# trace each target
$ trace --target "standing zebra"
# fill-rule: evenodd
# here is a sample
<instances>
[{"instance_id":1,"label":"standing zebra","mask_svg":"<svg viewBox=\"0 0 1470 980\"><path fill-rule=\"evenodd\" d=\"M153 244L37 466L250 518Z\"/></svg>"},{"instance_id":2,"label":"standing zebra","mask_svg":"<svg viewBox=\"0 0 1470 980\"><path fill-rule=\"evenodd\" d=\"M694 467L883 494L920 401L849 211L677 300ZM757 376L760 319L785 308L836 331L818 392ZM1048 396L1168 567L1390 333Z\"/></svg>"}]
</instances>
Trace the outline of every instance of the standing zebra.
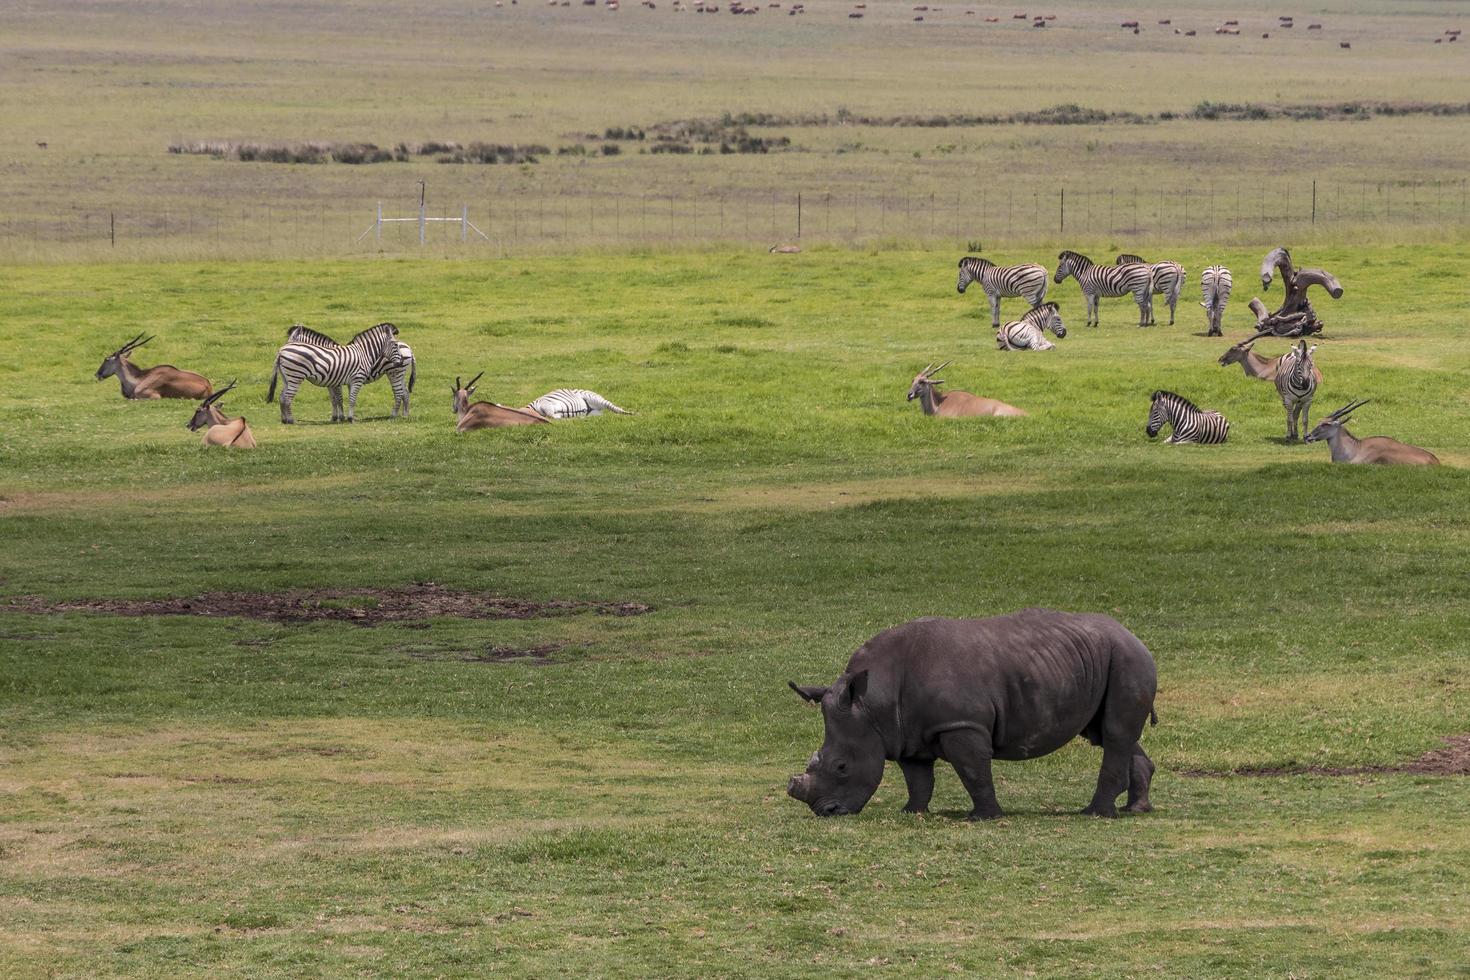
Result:
<instances>
[{"instance_id":1,"label":"standing zebra","mask_svg":"<svg viewBox=\"0 0 1470 980\"><path fill-rule=\"evenodd\" d=\"M398 417L401 409L402 417L407 418L409 414L409 396L413 390L416 379L416 364L411 347L405 343L395 340L400 360L396 367L388 368L385 360L376 367L366 383L370 383L386 372L394 394L392 417ZM287 330L287 341L329 347L342 346L331 337L297 323ZM332 404L334 422L343 416L340 386L335 385L328 388Z\"/></svg>"},{"instance_id":2,"label":"standing zebra","mask_svg":"<svg viewBox=\"0 0 1470 980\"><path fill-rule=\"evenodd\" d=\"M1316 344L1309 348L1305 340L1301 340L1298 346L1282 358L1275 383L1286 413L1287 423L1286 441L1294 443L1298 438L1297 414L1301 414L1301 426L1303 431L1310 431L1309 411L1312 400L1321 378L1312 357Z\"/></svg>"},{"instance_id":3,"label":"standing zebra","mask_svg":"<svg viewBox=\"0 0 1470 980\"><path fill-rule=\"evenodd\" d=\"M1162 295L1170 309L1170 325L1174 325L1176 308L1186 277L1184 268L1178 263L1167 259L1156 263L1148 263L1142 257L1124 252L1114 261L1117 266L1140 264L1148 266L1151 278L1151 290L1154 295ZM1148 314L1148 325L1156 325L1151 302Z\"/></svg>"},{"instance_id":4,"label":"standing zebra","mask_svg":"<svg viewBox=\"0 0 1470 980\"><path fill-rule=\"evenodd\" d=\"M1152 319L1152 302L1151 298L1152 280L1149 267L1145 264L1129 264L1118 266L1099 266L1080 253L1068 250L1058 255L1059 264L1053 278L1059 285L1069 275L1076 277L1087 304L1087 326L1100 326L1099 307L1100 297L1117 297L1132 293L1139 308L1139 327L1146 326Z\"/></svg>"},{"instance_id":5,"label":"standing zebra","mask_svg":"<svg viewBox=\"0 0 1470 980\"><path fill-rule=\"evenodd\" d=\"M1209 325L1208 336L1223 336L1221 323L1225 307L1230 297L1232 286L1232 277L1229 269L1219 265L1213 265L1206 268L1201 275L1202 301L1200 305L1206 310Z\"/></svg>"},{"instance_id":6,"label":"standing zebra","mask_svg":"<svg viewBox=\"0 0 1470 980\"><path fill-rule=\"evenodd\" d=\"M992 329L1000 327L1000 298L1005 297L1025 297L1034 309L1043 303L1048 286L1048 276L1044 266L1029 264L1001 267L984 258L969 256L960 259L957 290L962 295L971 282L978 282L988 298L992 314Z\"/></svg>"},{"instance_id":7,"label":"standing zebra","mask_svg":"<svg viewBox=\"0 0 1470 980\"><path fill-rule=\"evenodd\" d=\"M1056 302L1048 302L1034 308L1017 321L1009 322L996 333L996 341L998 350L1051 350L1056 346L1045 338L1043 330L1050 329L1059 340L1066 336L1066 330Z\"/></svg>"},{"instance_id":8,"label":"standing zebra","mask_svg":"<svg viewBox=\"0 0 1470 980\"><path fill-rule=\"evenodd\" d=\"M1151 396L1151 408L1146 428L1147 437L1153 439L1166 421L1174 427L1165 444L1183 444L1187 443L1214 444L1224 443L1228 438L1229 422L1217 412L1201 410L1191 402L1176 393L1156 389Z\"/></svg>"},{"instance_id":9,"label":"standing zebra","mask_svg":"<svg viewBox=\"0 0 1470 980\"><path fill-rule=\"evenodd\" d=\"M526 408L546 418L555 419L577 418L602 414L605 410L617 414L634 414L619 407L595 392L584 389L562 388L552 391L532 401Z\"/></svg>"},{"instance_id":10,"label":"standing zebra","mask_svg":"<svg viewBox=\"0 0 1470 980\"><path fill-rule=\"evenodd\" d=\"M370 379L392 370L402 363L396 342L397 327L390 323L381 323L357 334L345 345L323 346L316 343L288 342L278 350L266 402L274 400L278 377L284 382L280 398L282 424L295 423L290 405L304 380L320 387L348 386L348 408L344 419L350 422L354 419L356 398L361 387ZM335 408L333 421L339 420Z\"/></svg>"}]
</instances>

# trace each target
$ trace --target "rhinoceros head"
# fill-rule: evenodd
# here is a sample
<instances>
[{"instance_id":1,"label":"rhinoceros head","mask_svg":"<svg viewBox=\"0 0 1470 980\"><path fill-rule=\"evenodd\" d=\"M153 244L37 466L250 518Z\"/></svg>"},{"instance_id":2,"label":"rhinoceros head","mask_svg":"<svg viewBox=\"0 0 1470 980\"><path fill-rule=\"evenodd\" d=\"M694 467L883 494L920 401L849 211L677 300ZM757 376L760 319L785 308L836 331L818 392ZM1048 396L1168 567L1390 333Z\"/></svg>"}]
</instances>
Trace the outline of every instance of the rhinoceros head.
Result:
<instances>
[{"instance_id":1,"label":"rhinoceros head","mask_svg":"<svg viewBox=\"0 0 1470 980\"><path fill-rule=\"evenodd\" d=\"M867 670L853 675L845 675L829 688L790 685L802 698L820 705L824 717L825 733L823 745L811 758L805 772L792 777L788 785L788 795L807 804L817 816L826 816L859 813L879 786L884 772L884 746L881 738L867 716L864 700L868 683Z\"/></svg>"}]
</instances>

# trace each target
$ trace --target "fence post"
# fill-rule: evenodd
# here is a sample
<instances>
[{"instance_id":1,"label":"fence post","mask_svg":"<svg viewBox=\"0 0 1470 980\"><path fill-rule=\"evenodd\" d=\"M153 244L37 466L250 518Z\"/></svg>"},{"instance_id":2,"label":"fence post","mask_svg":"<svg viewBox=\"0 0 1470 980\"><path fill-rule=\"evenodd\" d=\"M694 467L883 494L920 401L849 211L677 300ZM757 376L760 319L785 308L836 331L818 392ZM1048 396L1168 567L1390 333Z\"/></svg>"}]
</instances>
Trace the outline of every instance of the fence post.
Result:
<instances>
[{"instance_id":1,"label":"fence post","mask_svg":"<svg viewBox=\"0 0 1470 980\"><path fill-rule=\"evenodd\" d=\"M426 236L426 205L421 197L418 223L419 231L419 241L421 246L425 244Z\"/></svg>"},{"instance_id":2,"label":"fence post","mask_svg":"<svg viewBox=\"0 0 1470 980\"><path fill-rule=\"evenodd\" d=\"M799 242L802 234L802 195L799 191L797 195L796 224L796 237Z\"/></svg>"},{"instance_id":3,"label":"fence post","mask_svg":"<svg viewBox=\"0 0 1470 980\"><path fill-rule=\"evenodd\" d=\"M468 218L468 208L467 203L462 205L461 224L461 242L467 242Z\"/></svg>"},{"instance_id":4,"label":"fence post","mask_svg":"<svg viewBox=\"0 0 1470 980\"><path fill-rule=\"evenodd\" d=\"M1065 191L1064 187L1060 189L1060 208L1059 231L1065 233Z\"/></svg>"},{"instance_id":5,"label":"fence post","mask_svg":"<svg viewBox=\"0 0 1470 980\"><path fill-rule=\"evenodd\" d=\"M1314 178L1312 182L1312 200L1311 223L1315 225L1317 206L1317 182Z\"/></svg>"},{"instance_id":6,"label":"fence post","mask_svg":"<svg viewBox=\"0 0 1470 980\"><path fill-rule=\"evenodd\" d=\"M380 200L377 205L377 218L375 224L375 236L377 244L381 246L382 210L382 204Z\"/></svg>"},{"instance_id":7,"label":"fence post","mask_svg":"<svg viewBox=\"0 0 1470 980\"><path fill-rule=\"evenodd\" d=\"M110 245L115 248L115 212L109 211Z\"/></svg>"}]
</instances>

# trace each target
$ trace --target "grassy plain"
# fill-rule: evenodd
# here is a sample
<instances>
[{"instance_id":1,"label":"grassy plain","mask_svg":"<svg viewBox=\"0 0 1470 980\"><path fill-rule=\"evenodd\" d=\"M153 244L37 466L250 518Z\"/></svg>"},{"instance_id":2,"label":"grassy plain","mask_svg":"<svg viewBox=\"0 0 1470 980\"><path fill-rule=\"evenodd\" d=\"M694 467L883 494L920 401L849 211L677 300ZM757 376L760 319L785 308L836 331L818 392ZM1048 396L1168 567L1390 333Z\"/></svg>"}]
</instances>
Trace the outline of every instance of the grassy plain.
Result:
<instances>
[{"instance_id":1,"label":"grassy plain","mask_svg":"<svg viewBox=\"0 0 1470 980\"><path fill-rule=\"evenodd\" d=\"M215 0L134 5L65 0L4 5L0 27L0 258L54 261L98 257L338 255L379 245L354 242L383 200L390 215L412 215L424 180L432 215L457 214L462 204L493 241L474 245L480 255L616 243L771 241L795 236L795 194L804 194L803 238L816 241L1031 239L1057 231L1057 191L1065 186L1076 210L1070 228L1092 234L1131 228L1165 242L1260 232L1264 219L1309 222L1312 180L1320 182L1319 223L1384 225L1406 221L1422 230L1467 222L1463 161L1470 150L1470 116L1417 116L1303 123L1178 120L1142 125L912 127L782 125L752 132L792 139L792 149L763 155L656 156L637 143L605 158L596 139L608 129L743 112L876 116L1008 113L1067 104L1116 112L1185 113L1201 101L1310 105L1355 100L1463 103L1469 44L1431 43L1470 19L1467 2L1354 2L1277 27L1280 4L1243 0L1226 11L1202 0L1134 7L1067 0L1048 6L1058 18L1042 31L1011 19L1010 5L947 3L915 24L909 2L873 0L862 21L848 21L849 4L818 0L799 18L769 7L753 18L675 12L671 3L620 10L455 0L279 3L268 7ZM533 166L440 165L430 158L368 166L244 163L168 155L169 143L194 140L423 142L432 139L588 147L594 156L546 157ZM391 227L383 247L401 252L417 241L411 229ZM1227 16L1241 20L1241 37L1211 33ZM1117 190L1116 200L1084 200L1089 188ZM441 226L433 232L448 250L464 250ZM1117 27L1128 18L1146 21L1138 36ZM113 214L119 245L108 245Z\"/></svg>"},{"instance_id":2,"label":"grassy plain","mask_svg":"<svg viewBox=\"0 0 1470 980\"><path fill-rule=\"evenodd\" d=\"M1138 331L1126 300L1107 303L1101 330L1084 330L1074 284L1055 289L1073 331L1050 355L998 354L977 298L953 295L953 254L928 251L579 255L488 263L399 261L11 267L0 303L5 399L0 406L0 595L66 600L431 582L518 597L645 601L649 615L382 625L0 612L0 971L7 975L646 975L1445 976L1470 963L1470 788L1463 777L1371 772L1353 776L1186 776L1247 766L1395 766L1465 731L1470 427L1461 248L1320 245L1297 256L1339 274L1348 294L1325 307L1318 415L1354 397L1372 397L1355 427L1431 447L1449 465L1429 471L1332 467L1323 446L1286 446L1273 389L1219 366L1191 288L1177 327ZM956 777L941 771L933 817L903 818L896 770L859 817L820 822L782 792L820 738L820 722L783 685L832 678L862 639L913 615L990 615L1032 604L1110 612L1146 641L1161 665L1160 725L1144 738L1159 766L1153 815L1108 823L1069 815L1088 798L1098 756L1084 745L998 771L1006 821L973 827ZM390 423L386 387L369 389L358 426L279 425L261 400L280 332L294 319L341 334L385 318L399 323L422 363L413 418ZM202 452L179 403L127 403L90 377L104 353L140 329L159 335L143 354L242 383L226 409L249 416L262 447L252 455ZM455 437L447 381L485 369L482 395L515 404L562 383L596 388L638 415ZM949 382L1029 408L1028 419L939 423L901 400L913 373L934 357L955 358ZM1142 434L1149 390L1172 387L1234 420L1230 444L1210 449L1151 445ZM1241 335L1261 246L1214 250L1166 248L1192 270L1220 260L1237 270L1227 334ZM476 662L490 648L562 644L549 661ZM309 389L296 417L325 421L326 396ZM1097 239L1076 244L1102 255L1131 243Z\"/></svg>"}]
</instances>

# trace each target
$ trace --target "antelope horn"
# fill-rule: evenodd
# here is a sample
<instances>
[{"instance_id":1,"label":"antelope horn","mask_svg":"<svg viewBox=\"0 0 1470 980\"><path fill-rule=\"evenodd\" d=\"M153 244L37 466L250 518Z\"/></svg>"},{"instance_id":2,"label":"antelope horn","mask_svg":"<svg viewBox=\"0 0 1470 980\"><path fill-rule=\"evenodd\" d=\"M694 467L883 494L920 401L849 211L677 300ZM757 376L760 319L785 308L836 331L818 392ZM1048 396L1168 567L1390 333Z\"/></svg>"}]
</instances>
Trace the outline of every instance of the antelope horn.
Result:
<instances>
[{"instance_id":1,"label":"antelope horn","mask_svg":"<svg viewBox=\"0 0 1470 980\"><path fill-rule=\"evenodd\" d=\"M463 388L460 377L456 375L455 384L455 388L456 392Z\"/></svg>"},{"instance_id":2,"label":"antelope horn","mask_svg":"<svg viewBox=\"0 0 1470 980\"><path fill-rule=\"evenodd\" d=\"M919 374L920 377L927 377L934 368L933 362L930 362Z\"/></svg>"},{"instance_id":3,"label":"antelope horn","mask_svg":"<svg viewBox=\"0 0 1470 980\"><path fill-rule=\"evenodd\" d=\"M474 387L478 380L482 377L484 372L482 371L473 378L465 387L468 389Z\"/></svg>"},{"instance_id":4,"label":"antelope horn","mask_svg":"<svg viewBox=\"0 0 1470 980\"><path fill-rule=\"evenodd\" d=\"M236 386L236 380L232 380L229 385L220 390L213 393L205 398L202 405L206 406L213 404Z\"/></svg>"},{"instance_id":5,"label":"antelope horn","mask_svg":"<svg viewBox=\"0 0 1470 980\"><path fill-rule=\"evenodd\" d=\"M1343 420L1355 410L1368 402L1368 398L1363 400L1351 402L1335 411L1330 414L1328 418L1334 420Z\"/></svg>"},{"instance_id":6,"label":"antelope horn","mask_svg":"<svg viewBox=\"0 0 1470 980\"><path fill-rule=\"evenodd\" d=\"M936 373L943 370L943 369L953 362L950 360L946 360L946 361L934 368L933 371Z\"/></svg>"},{"instance_id":7,"label":"antelope horn","mask_svg":"<svg viewBox=\"0 0 1470 980\"><path fill-rule=\"evenodd\" d=\"M140 345L139 343L144 334L140 333L120 347L117 352L119 355L125 353Z\"/></svg>"}]
</instances>

